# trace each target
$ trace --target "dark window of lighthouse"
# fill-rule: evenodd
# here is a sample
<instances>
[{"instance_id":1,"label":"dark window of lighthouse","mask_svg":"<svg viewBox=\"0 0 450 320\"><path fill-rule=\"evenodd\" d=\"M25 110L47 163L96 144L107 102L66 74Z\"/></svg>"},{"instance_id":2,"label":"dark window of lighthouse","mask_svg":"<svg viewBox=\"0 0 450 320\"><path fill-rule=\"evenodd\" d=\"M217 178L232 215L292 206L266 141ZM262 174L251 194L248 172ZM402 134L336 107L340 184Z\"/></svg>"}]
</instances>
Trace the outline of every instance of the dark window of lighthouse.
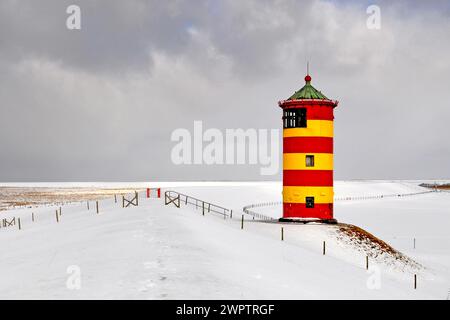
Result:
<instances>
[{"instance_id":1,"label":"dark window of lighthouse","mask_svg":"<svg viewBox=\"0 0 450 320\"><path fill-rule=\"evenodd\" d=\"M283 127L286 128L306 128L306 108L301 108L297 109L288 109L284 110L283 115Z\"/></svg>"},{"instance_id":2,"label":"dark window of lighthouse","mask_svg":"<svg viewBox=\"0 0 450 320\"><path fill-rule=\"evenodd\" d=\"M306 155L306 167L314 167L314 155Z\"/></svg>"},{"instance_id":3,"label":"dark window of lighthouse","mask_svg":"<svg viewBox=\"0 0 450 320\"><path fill-rule=\"evenodd\" d=\"M306 208L314 208L314 197L306 197Z\"/></svg>"}]
</instances>

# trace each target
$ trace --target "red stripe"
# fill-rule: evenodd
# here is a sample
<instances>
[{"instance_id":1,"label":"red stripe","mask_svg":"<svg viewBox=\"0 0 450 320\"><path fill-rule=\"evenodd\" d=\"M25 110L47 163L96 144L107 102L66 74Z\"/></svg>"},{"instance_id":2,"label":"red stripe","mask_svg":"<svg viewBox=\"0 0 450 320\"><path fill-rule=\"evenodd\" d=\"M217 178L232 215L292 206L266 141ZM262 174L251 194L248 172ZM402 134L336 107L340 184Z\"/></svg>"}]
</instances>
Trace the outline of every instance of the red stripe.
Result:
<instances>
[{"instance_id":1,"label":"red stripe","mask_svg":"<svg viewBox=\"0 0 450 320\"><path fill-rule=\"evenodd\" d=\"M283 186L333 186L333 170L283 170Z\"/></svg>"},{"instance_id":2,"label":"red stripe","mask_svg":"<svg viewBox=\"0 0 450 320\"><path fill-rule=\"evenodd\" d=\"M283 140L283 152L286 153L333 153L333 138L329 137L284 137Z\"/></svg>"},{"instance_id":3,"label":"red stripe","mask_svg":"<svg viewBox=\"0 0 450 320\"><path fill-rule=\"evenodd\" d=\"M290 106L287 106L283 108L287 110L287 109L306 108L307 110L307 119L312 120L334 120L333 110L333 106L313 105L294 105Z\"/></svg>"},{"instance_id":4,"label":"red stripe","mask_svg":"<svg viewBox=\"0 0 450 320\"><path fill-rule=\"evenodd\" d=\"M306 205L301 203L283 203L283 218L310 218L329 219L333 219L333 203L327 204L315 204L313 208L306 208Z\"/></svg>"}]
</instances>

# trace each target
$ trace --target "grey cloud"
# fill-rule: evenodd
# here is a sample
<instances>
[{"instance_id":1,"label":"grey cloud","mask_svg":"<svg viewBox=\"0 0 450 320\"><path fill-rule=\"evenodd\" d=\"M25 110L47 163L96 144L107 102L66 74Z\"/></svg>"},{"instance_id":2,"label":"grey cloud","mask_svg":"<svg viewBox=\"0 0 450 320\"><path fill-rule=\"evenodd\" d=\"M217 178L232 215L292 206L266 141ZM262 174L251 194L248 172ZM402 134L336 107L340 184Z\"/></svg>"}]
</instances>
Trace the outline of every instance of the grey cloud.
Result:
<instances>
[{"instance_id":1,"label":"grey cloud","mask_svg":"<svg viewBox=\"0 0 450 320\"><path fill-rule=\"evenodd\" d=\"M281 113L276 101L286 98L302 85L306 61L310 59L313 84L331 98L341 100L336 112L335 137L336 148L335 175L336 179L365 178L443 178L450 177L448 137L450 65L448 36L450 29L449 15L443 2L426 9L414 10L408 2L381 2L382 28L378 31L367 30L365 6L350 1L343 4L323 1L203 1L194 3L186 1L135 1L76 1L82 7L82 31L71 31L65 28L65 8L73 1L3 1L0 5L0 181L61 180L144 180L273 179L281 177L261 177L257 166L175 166L170 161L171 142L170 135L174 129L184 127L192 130L193 120L203 120L205 128L281 128Z\"/></svg>"},{"instance_id":2,"label":"grey cloud","mask_svg":"<svg viewBox=\"0 0 450 320\"><path fill-rule=\"evenodd\" d=\"M189 40L185 29L194 21L201 18L205 14L206 8L199 0L194 8L189 2L171 2L136 0L124 1L115 0L109 1L98 1L82 0L78 1L64 0L31 1L33 0L17 1L3 1L0 8L0 18L2 26L0 31L2 54L12 61L29 57L37 57L61 62L69 67L82 68L91 72L125 72L131 69L135 71L148 66L148 51L156 48L172 53L181 53ZM66 29L66 9L71 3L81 7L82 30L70 31Z\"/></svg>"}]
</instances>

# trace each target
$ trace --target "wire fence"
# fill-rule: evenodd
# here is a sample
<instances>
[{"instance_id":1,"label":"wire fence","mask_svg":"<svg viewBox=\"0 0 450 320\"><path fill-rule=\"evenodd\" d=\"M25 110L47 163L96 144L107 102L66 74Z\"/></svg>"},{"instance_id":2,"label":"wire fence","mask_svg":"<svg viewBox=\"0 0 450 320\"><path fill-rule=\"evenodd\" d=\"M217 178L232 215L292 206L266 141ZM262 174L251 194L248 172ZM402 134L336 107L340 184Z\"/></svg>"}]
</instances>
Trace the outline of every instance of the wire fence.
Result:
<instances>
[{"instance_id":1,"label":"wire fence","mask_svg":"<svg viewBox=\"0 0 450 320\"><path fill-rule=\"evenodd\" d=\"M364 196L354 196L338 197L334 198L334 201L342 201L365 200L391 198L406 197L437 192L441 192L436 190L431 190L429 191L423 191L410 193L396 194L387 194ZM267 202L252 204L248 205L243 208L244 213L248 214L259 220L269 220L273 221L278 219L259 213L251 209L258 208L274 206L281 206L283 203L283 201L273 201L271 202Z\"/></svg>"},{"instance_id":2,"label":"wire fence","mask_svg":"<svg viewBox=\"0 0 450 320\"><path fill-rule=\"evenodd\" d=\"M253 204L243 207L243 212L253 217L253 219L256 219L264 221L273 221L278 219L262 214L250 209L268 206L274 206L280 204L282 204L282 202L268 202L266 203Z\"/></svg>"},{"instance_id":3,"label":"wire fence","mask_svg":"<svg viewBox=\"0 0 450 320\"><path fill-rule=\"evenodd\" d=\"M405 197L418 195L423 194L427 194L429 193L440 192L435 190L431 190L429 191L425 191L409 193L397 194L383 194L379 195L363 196L355 196L337 197L333 199L336 201L342 201L361 200L379 199L386 198Z\"/></svg>"}]
</instances>

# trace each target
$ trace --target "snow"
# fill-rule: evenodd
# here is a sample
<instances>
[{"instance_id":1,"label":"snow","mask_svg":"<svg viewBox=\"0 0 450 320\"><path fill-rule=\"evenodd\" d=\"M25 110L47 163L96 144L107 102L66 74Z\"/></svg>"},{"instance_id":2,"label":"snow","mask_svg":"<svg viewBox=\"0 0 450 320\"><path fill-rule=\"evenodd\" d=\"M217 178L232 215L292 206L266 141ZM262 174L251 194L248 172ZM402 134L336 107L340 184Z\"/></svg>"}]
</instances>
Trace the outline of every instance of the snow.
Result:
<instances>
[{"instance_id":1,"label":"snow","mask_svg":"<svg viewBox=\"0 0 450 320\"><path fill-rule=\"evenodd\" d=\"M243 231L240 226L242 207L249 204L281 200L281 184L277 182L192 182L154 183L46 183L37 186L53 187L128 188L161 187L190 195L234 210L233 220L210 213L203 214L191 206L164 206L164 199L145 199L142 192L139 207L123 208L112 199L100 200L100 213L96 215L93 202L88 212L85 202L63 205L59 224L55 217L56 205L0 211L0 218L20 217L22 230L16 227L0 228L0 243L4 244L0 253L0 299L238 299L446 299L450 286L450 263L448 226L450 221L450 193L441 192L400 197L344 201L335 201L335 216L341 222L355 224L376 235L421 264L424 268L417 270L384 257L370 259L371 274L365 270L365 252L337 239L335 227L320 225L293 225L257 222L246 216ZM337 181L336 186L336 197L349 197L415 193L424 190L411 181ZM67 272L70 266L80 267L81 289L71 289L66 284L72 275ZM277 216L281 215L281 206L258 208L262 213ZM369 284L380 272L380 289L372 289ZM418 290L413 289L413 275L418 274ZM7 185L23 187L37 184L28 183ZM326 256L322 254L322 242L326 240ZM285 241L280 240L281 226L284 228ZM31 211L35 216L35 222L31 222ZM416 237L416 249L412 246Z\"/></svg>"}]
</instances>

